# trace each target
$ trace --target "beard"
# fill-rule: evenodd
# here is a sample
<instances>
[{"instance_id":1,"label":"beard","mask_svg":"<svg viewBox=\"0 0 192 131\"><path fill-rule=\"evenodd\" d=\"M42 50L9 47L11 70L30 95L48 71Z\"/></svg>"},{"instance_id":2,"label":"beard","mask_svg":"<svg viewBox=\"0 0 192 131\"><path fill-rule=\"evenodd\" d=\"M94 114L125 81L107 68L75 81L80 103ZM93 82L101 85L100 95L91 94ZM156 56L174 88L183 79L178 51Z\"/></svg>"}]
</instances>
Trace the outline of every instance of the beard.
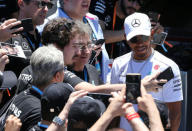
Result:
<instances>
[{"instance_id":1,"label":"beard","mask_svg":"<svg viewBox=\"0 0 192 131\"><path fill-rule=\"evenodd\" d=\"M74 60L75 62L75 60L78 56L79 55L74 55L72 58L73 62L71 64L67 64L67 68L72 70L74 68L75 64Z\"/></svg>"}]
</instances>

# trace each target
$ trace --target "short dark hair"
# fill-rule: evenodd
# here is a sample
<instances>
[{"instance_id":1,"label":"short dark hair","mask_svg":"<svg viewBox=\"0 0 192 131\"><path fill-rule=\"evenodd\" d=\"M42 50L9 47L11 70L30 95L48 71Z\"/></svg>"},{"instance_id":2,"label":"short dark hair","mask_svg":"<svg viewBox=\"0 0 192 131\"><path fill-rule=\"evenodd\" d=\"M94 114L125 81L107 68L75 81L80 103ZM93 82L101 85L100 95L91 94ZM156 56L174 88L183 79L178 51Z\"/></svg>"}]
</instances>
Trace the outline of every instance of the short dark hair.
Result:
<instances>
[{"instance_id":1,"label":"short dark hair","mask_svg":"<svg viewBox=\"0 0 192 131\"><path fill-rule=\"evenodd\" d=\"M85 35L85 33L91 34L90 33L90 28L89 28L82 22L81 22L77 20L72 20L64 18L55 18L57 19L50 20L45 26L42 33L42 44L46 45L49 44L54 44L54 43L61 49L62 49L67 45L69 44L70 40L74 38L76 35L77 34L81 35Z\"/></svg>"},{"instance_id":2,"label":"short dark hair","mask_svg":"<svg viewBox=\"0 0 192 131\"><path fill-rule=\"evenodd\" d=\"M77 99L72 105L69 111L68 116L68 131L74 131L75 125L78 125L79 123L83 124L84 127L81 128L85 129L89 129L100 117L105 110L106 107L105 107L104 103L100 101L87 96L84 96L84 97Z\"/></svg>"}]
</instances>

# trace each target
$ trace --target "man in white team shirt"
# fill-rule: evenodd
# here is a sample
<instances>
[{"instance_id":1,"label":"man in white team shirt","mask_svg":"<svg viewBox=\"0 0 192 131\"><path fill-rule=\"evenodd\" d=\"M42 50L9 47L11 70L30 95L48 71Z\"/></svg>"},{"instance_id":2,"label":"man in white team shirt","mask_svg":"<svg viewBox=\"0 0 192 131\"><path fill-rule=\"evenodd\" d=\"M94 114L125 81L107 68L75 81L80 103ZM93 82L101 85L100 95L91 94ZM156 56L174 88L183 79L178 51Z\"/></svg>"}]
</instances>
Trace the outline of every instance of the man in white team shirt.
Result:
<instances>
[{"instance_id":1,"label":"man in white team shirt","mask_svg":"<svg viewBox=\"0 0 192 131\"><path fill-rule=\"evenodd\" d=\"M128 43L132 50L131 52L124 55L114 60L111 75L111 83L125 83L125 75L128 73L140 73L143 79L146 75L152 74L158 71L163 72L169 65L172 69L174 74L174 78L169 81L165 84L164 84L162 89L159 89L157 93L149 92L153 97L154 99L158 101L166 104L169 110L169 117L171 124L171 131L177 131L179 127L181 118L181 101L183 100L182 87L180 72L179 68L175 62L156 51L152 48L150 43L152 38L151 29L151 25L149 17L147 15L140 13L134 13L126 18L124 23L124 27L126 36L127 43ZM128 129L127 120L121 117L120 128Z\"/></svg>"}]
</instances>

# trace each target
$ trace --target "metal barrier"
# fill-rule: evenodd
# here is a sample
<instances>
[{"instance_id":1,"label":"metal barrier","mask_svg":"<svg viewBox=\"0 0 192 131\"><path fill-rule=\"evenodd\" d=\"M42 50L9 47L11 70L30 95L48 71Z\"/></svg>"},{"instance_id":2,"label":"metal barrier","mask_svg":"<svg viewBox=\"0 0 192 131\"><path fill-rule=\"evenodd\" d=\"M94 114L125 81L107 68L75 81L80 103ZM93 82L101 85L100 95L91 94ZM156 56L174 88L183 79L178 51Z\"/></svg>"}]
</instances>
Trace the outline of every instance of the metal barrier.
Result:
<instances>
[{"instance_id":1,"label":"metal barrier","mask_svg":"<svg viewBox=\"0 0 192 131\"><path fill-rule=\"evenodd\" d=\"M192 71L189 71L185 72L181 71L182 82L183 86L183 97L184 99L182 103L182 113L181 122L180 126L179 131L192 131Z\"/></svg>"}]
</instances>

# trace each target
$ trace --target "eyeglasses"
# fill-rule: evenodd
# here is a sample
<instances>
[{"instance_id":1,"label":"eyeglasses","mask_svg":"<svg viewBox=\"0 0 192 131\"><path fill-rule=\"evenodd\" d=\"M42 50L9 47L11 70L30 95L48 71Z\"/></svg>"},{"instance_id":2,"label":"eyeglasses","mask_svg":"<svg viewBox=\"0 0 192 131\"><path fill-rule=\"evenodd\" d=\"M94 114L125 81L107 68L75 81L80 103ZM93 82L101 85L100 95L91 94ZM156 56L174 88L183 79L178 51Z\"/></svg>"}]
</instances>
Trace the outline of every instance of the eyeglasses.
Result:
<instances>
[{"instance_id":1,"label":"eyeglasses","mask_svg":"<svg viewBox=\"0 0 192 131\"><path fill-rule=\"evenodd\" d=\"M65 23L64 22L63 26L60 26L58 30L60 31L64 30L68 30L66 31L71 32L72 29L75 24L73 20L71 20L67 19Z\"/></svg>"},{"instance_id":2,"label":"eyeglasses","mask_svg":"<svg viewBox=\"0 0 192 131\"><path fill-rule=\"evenodd\" d=\"M53 7L53 3L51 2L47 2L40 0L39 1L37 0L38 1L33 0L31 1L35 2L39 9L40 8L44 8L46 5L48 9L51 9Z\"/></svg>"},{"instance_id":3,"label":"eyeglasses","mask_svg":"<svg viewBox=\"0 0 192 131\"><path fill-rule=\"evenodd\" d=\"M80 50L82 51L86 50L87 47L89 51L91 49L94 47L94 46L95 45L90 42L89 41L87 45L84 45L84 43L75 43L74 46Z\"/></svg>"},{"instance_id":4,"label":"eyeglasses","mask_svg":"<svg viewBox=\"0 0 192 131\"><path fill-rule=\"evenodd\" d=\"M132 43L138 43L147 42L149 40L149 36L146 36L142 35L140 36L136 36L130 39L129 41Z\"/></svg>"}]
</instances>

